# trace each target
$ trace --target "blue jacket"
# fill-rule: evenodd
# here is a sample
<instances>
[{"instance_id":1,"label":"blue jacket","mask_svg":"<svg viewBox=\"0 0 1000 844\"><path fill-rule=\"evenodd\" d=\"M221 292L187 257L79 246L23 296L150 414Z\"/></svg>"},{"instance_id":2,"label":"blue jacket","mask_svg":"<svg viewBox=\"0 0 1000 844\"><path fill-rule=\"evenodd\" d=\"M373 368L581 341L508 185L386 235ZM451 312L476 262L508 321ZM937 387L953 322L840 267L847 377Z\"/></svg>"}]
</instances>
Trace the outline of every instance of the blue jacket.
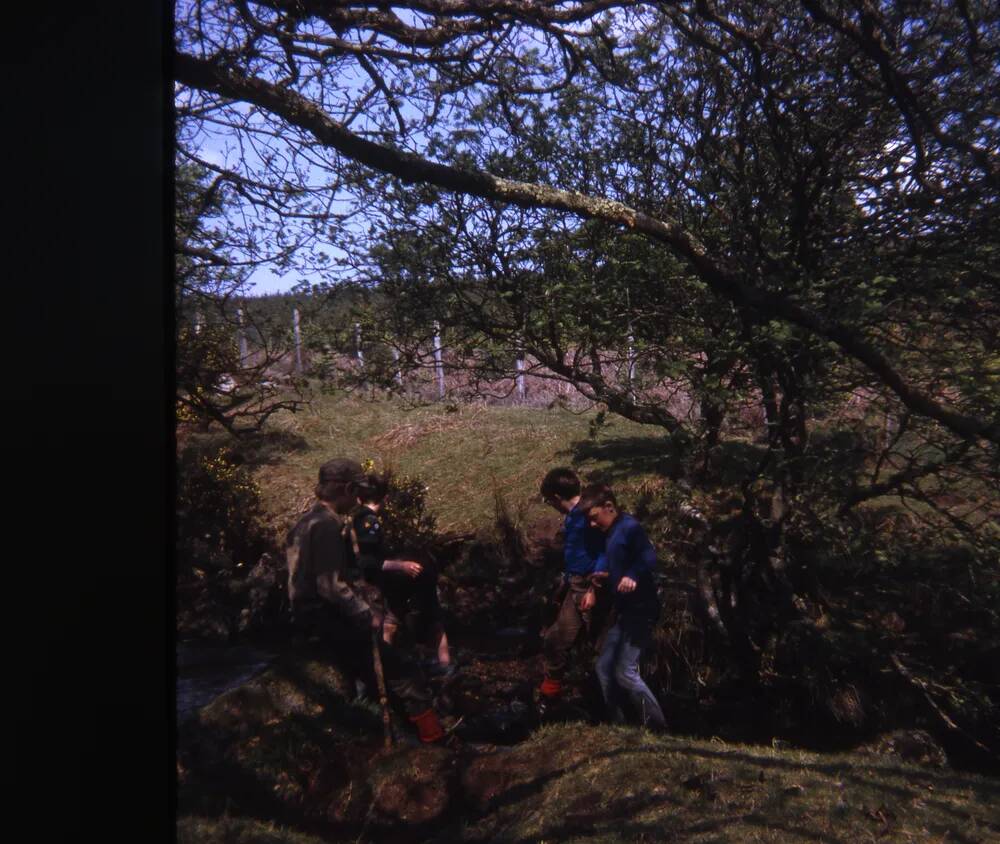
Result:
<instances>
[{"instance_id":1,"label":"blue jacket","mask_svg":"<svg viewBox=\"0 0 1000 844\"><path fill-rule=\"evenodd\" d=\"M641 524L630 514L621 512L606 535L606 547L602 567L594 570L608 572L605 588L611 592L619 615L638 615L655 618L659 613L659 603L654 576L657 563L656 551ZM626 576L637 582L636 589L630 593L617 593L619 581Z\"/></svg>"},{"instance_id":2,"label":"blue jacket","mask_svg":"<svg viewBox=\"0 0 1000 844\"><path fill-rule=\"evenodd\" d=\"M605 535L599 530L589 525L585 513L576 506L564 517L564 546L565 576L580 575L588 575L604 565Z\"/></svg>"}]
</instances>

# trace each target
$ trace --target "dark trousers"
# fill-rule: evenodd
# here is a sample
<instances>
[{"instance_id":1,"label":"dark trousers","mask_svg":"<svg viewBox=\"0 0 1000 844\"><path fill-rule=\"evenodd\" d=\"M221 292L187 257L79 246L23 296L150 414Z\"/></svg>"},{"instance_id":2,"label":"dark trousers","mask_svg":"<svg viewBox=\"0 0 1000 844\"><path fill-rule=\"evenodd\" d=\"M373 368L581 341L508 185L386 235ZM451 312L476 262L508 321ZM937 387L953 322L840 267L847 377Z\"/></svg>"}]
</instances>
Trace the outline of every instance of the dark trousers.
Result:
<instances>
[{"instance_id":1,"label":"dark trousers","mask_svg":"<svg viewBox=\"0 0 1000 844\"><path fill-rule=\"evenodd\" d=\"M625 719L621 705L623 697L628 699L639 715L642 725L658 729L666 729L665 719L661 707L639 674L639 664L643 650L650 644L653 623L634 619L618 619L607 632L595 668L611 720L615 723L624 723Z\"/></svg>"},{"instance_id":2,"label":"dark trousers","mask_svg":"<svg viewBox=\"0 0 1000 844\"><path fill-rule=\"evenodd\" d=\"M374 670L372 630L342 618L333 610L324 608L296 615L294 619L296 629L304 636L318 640L323 652L331 657L337 665L363 682L373 694L378 694ZM405 658L397 648L384 642L376 630L387 690L403 707L407 715L419 715L432 706L433 698L422 672L414 662Z\"/></svg>"},{"instance_id":3,"label":"dark trousers","mask_svg":"<svg viewBox=\"0 0 1000 844\"><path fill-rule=\"evenodd\" d=\"M386 623L397 625L407 638L414 642L429 643L432 637L443 629L442 612L437 593L438 577L436 569L431 563L424 563L424 571L414 579L402 572L385 572L381 574L381 589Z\"/></svg>"},{"instance_id":4,"label":"dark trousers","mask_svg":"<svg viewBox=\"0 0 1000 844\"><path fill-rule=\"evenodd\" d=\"M554 680L562 680L568 665L570 652L582 632L589 636L592 629L592 610L581 611L579 605L590 584L589 578L581 576L571 576L563 588L564 594L554 623L545 631L543 639L543 660L545 676Z\"/></svg>"}]
</instances>

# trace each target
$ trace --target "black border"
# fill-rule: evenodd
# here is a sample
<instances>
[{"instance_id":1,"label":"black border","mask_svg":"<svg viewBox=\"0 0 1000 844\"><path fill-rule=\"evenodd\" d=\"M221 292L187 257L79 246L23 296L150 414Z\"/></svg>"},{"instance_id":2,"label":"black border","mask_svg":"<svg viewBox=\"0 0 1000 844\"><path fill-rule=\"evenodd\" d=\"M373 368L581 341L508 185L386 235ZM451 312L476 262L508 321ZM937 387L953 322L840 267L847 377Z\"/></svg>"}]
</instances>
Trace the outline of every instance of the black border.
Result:
<instances>
[{"instance_id":1,"label":"black border","mask_svg":"<svg viewBox=\"0 0 1000 844\"><path fill-rule=\"evenodd\" d=\"M30 836L54 840L90 834L104 841L173 837L172 703L173 699L171 503L173 496L171 369L173 332L169 261L172 125L167 60L173 10L169 2L134 1L16 7L5 21L6 169L13 186L4 191L8 304L3 309L9 373L5 415L22 429L6 438L9 462L20 462L20 477L8 477L8 492L24 519L11 519L11 539L21 547L8 555L8 603L15 607L7 643L18 658L6 690L19 706L11 770L18 795L10 805Z\"/></svg>"}]
</instances>

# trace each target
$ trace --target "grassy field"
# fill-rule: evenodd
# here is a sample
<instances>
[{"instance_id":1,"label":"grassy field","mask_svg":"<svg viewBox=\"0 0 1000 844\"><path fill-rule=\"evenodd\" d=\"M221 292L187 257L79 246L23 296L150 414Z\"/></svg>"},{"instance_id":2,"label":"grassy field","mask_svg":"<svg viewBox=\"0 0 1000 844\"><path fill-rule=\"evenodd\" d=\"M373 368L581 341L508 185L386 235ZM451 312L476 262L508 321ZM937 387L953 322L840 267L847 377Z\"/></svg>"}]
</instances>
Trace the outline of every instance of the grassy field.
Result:
<instances>
[{"instance_id":1,"label":"grassy field","mask_svg":"<svg viewBox=\"0 0 1000 844\"><path fill-rule=\"evenodd\" d=\"M440 405L411 409L394 400L368 401L320 395L307 410L274 418L269 434L252 457L269 519L275 526L288 523L311 502L318 466L335 455L374 461L377 468L419 478L428 486L428 503L441 531L470 532L493 522L495 493L502 494L513 512L529 520L548 511L538 500L538 486L546 470L556 465L574 465L581 474L599 473L612 483L637 484L656 476L663 468L663 431L610 416L591 437L596 411L578 413L560 408L546 409L509 407L463 406L454 411Z\"/></svg>"}]
</instances>

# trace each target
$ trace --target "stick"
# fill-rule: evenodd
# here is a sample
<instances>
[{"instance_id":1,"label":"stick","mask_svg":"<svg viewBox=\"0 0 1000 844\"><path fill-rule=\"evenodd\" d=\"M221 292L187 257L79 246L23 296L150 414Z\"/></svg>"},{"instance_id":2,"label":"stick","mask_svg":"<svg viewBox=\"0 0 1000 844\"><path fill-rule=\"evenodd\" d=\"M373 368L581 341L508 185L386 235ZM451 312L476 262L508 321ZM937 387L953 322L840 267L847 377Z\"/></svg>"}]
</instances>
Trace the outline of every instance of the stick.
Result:
<instances>
[{"instance_id":1,"label":"stick","mask_svg":"<svg viewBox=\"0 0 1000 844\"><path fill-rule=\"evenodd\" d=\"M915 675L906 667L895 653L891 653L890 658L896 668L903 677L919 689L935 712L949 728L958 732L978 748L994 758L999 758L996 753L978 740L954 721L933 698L928 687L928 683Z\"/></svg>"},{"instance_id":2,"label":"stick","mask_svg":"<svg viewBox=\"0 0 1000 844\"><path fill-rule=\"evenodd\" d=\"M383 668L379 645L379 637L381 632L378 628L371 631L374 669L382 712L384 735L384 748L389 750L392 746L391 718L388 704L388 700Z\"/></svg>"}]
</instances>

